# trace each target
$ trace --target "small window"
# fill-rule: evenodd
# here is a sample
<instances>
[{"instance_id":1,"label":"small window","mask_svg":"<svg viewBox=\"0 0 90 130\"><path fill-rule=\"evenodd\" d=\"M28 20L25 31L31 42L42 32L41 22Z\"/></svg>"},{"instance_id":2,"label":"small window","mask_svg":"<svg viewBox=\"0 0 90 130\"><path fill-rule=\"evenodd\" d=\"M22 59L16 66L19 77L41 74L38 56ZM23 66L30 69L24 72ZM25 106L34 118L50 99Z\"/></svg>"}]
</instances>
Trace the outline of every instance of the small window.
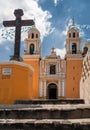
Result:
<instances>
[{"instance_id":1,"label":"small window","mask_svg":"<svg viewBox=\"0 0 90 130\"><path fill-rule=\"evenodd\" d=\"M56 65L50 65L50 74L56 74Z\"/></svg>"},{"instance_id":2,"label":"small window","mask_svg":"<svg viewBox=\"0 0 90 130\"><path fill-rule=\"evenodd\" d=\"M73 34L73 38L75 38L75 31Z\"/></svg>"},{"instance_id":3,"label":"small window","mask_svg":"<svg viewBox=\"0 0 90 130\"><path fill-rule=\"evenodd\" d=\"M32 33L32 40L34 37L34 33Z\"/></svg>"},{"instance_id":4,"label":"small window","mask_svg":"<svg viewBox=\"0 0 90 130\"><path fill-rule=\"evenodd\" d=\"M73 69L75 69L75 66L73 66Z\"/></svg>"},{"instance_id":5,"label":"small window","mask_svg":"<svg viewBox=\"0 0 90 130\"><path fill-rule=\"evenodd\" d=\"M69 33L69 39L71 37L71 33Z\"/></svg>"},{"instance_id":6,"label":"small window","mask_svg":"<svg viewBox=\"0 0 90 130\"><path fill-rule=\"evenodd\" d=\"M75 77L73 77L73 80L75 80Z\"/></svg>"},{"instance_id":7,"label":"small window","mask_svg":"<svg viewBox=\"0 0 90 130\"><path fill-rule=\"evenodd\" d=\"M38 34L36 34L36 38L38 38Z\"/></svg>"}]
</instances>

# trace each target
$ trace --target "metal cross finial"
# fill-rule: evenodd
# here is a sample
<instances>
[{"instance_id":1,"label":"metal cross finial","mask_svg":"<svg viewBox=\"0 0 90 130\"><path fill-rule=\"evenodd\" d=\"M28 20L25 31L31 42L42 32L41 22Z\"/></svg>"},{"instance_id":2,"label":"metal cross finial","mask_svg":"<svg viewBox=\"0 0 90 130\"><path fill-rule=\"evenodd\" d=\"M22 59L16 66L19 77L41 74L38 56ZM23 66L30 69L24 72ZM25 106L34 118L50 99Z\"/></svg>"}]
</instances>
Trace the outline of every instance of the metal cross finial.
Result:
<instances>
[{"instance_id":1,"label":"metal cross finial","mask_svg":"<svg viewBox=\"0 0 90 130\"><path fill-rule=\"evenodd\" d=\"M7 21L3 21L3 25L6 27L14 27L15 25L15 40L14 51L14 55L9 59L11 60L22 61L22 58L20 56L20 48L21 34L21 27L24 26L31 26L35 24L33 20L21 20L21 16L23 16L23 10L22 9L18 9L14 11L14 14L16 18L16 20Z\"/></svg>"},{"instance_id":2,"label":"metal cross finial","mask_svg":"<svg viewBox=\"0 0 90 130\"><path fill-rule=\"evenodd\" d=\"M75 20L73 16L72 21L72 26L75 26Z\"/></svg>"}]
</instances>

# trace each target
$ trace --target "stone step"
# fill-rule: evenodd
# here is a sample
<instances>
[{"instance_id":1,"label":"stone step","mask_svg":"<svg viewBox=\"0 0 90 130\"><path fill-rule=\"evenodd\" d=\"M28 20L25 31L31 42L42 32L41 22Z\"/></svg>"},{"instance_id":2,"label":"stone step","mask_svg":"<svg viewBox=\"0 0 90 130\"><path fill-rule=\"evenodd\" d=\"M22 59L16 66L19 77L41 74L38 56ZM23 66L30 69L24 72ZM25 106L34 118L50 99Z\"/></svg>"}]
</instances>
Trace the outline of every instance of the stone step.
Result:
<instances>
[{"instance_id":1,"label":"stone step","mask_svg":"<svg viewBox=\"0 0 90 130\"><path fill-rule=\"evenodd\" d=\"M71 119L67 120L46 120L48 119L40 120L24 119L15 119L17 120L13 119L5 119L7 120L3 119L0 119L0 129L3 130L90 130L90 119L78 119L80 120L76 119L70 120Z\"/></svg>"},{"instance_id":2,"label":"stone step","mask_svg":"<svg viewBox=\"0 0 90 130\"><path fill-rule=\"evenodd\" d=\"M16 99L15 104L84 104L84 100L82 99L61 99L57 100L53 99L47 100L49 99L45 100L42 100L39 99L35 100L17 100Z\"/></svg>"},{"instance_id":3,"label":"stone step","mask_svg":"<svg viewBox=\"0 0 90 130\"><path fill-rule=\"evenodd\" d=\"M81 104L75 105L66 104L68 105L50 105L46 104L48 105L18 105L4 106L0 106L0 119L75 119L86 118L90 118L90 105Z\"/></svg>"}]
</instances>

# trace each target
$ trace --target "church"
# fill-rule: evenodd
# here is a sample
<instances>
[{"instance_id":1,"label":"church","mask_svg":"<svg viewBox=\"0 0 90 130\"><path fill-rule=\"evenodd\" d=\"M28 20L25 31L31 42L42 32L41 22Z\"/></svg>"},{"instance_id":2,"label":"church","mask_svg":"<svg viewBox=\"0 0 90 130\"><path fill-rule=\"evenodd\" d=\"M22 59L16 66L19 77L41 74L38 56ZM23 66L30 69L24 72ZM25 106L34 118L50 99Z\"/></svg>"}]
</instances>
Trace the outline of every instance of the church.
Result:
<instances>
[{"instance_id":1,"label":"church","mask_svg":"<svg viewBox=\"0 0 90 130\"><path fill-rule=\"evenodd\" d=\"M67 32L66 43L65 47L66 49L66 53L64 58L63 60L60 56L56 55L55 48L51 48L51 54L46 56L45 58L42 58L41 51L42 47L41 46L40 33L38 29L34 26L29 30L26 38L25 39L25 49L24 53L22 57L23 61L22 62L14 61L14 60L7 62L0 62L0 104L12 104L17 100L31 100L40 99L45 100L50 99L54 99L75 98L80 98L80 82L82 70L83 61L83 57L84 57L87 51L87 49L85 45L84 50L82 53L81 46L82 38L80 37L80 33L78 28L75 25L73 20L71 27L70 25L70 27Z\"/></svg>"}]
</instances>

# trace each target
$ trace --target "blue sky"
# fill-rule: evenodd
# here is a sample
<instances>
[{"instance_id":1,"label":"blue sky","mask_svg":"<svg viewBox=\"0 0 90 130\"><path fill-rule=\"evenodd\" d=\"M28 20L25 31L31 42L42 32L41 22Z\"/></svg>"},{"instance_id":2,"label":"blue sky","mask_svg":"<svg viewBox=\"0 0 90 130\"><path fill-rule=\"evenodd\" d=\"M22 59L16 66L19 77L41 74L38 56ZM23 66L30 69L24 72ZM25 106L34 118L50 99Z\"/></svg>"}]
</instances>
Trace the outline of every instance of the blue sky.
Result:
<instances>
[{"instance_id":1,"label":"blue sky","mask_svg":"<svg viewBox=\"0 0 90 130\"><path fill-rule=\"evenodd\" d=\"M3 29L2 22L4 20L10 20L15 19L13 13L14 9L20 8L23 9L24 13L23 19L35 19L36 25L36 26L39 30L41 34L42 44L42 57L46 57L45 56L50 54L51 48L54 47L55 47L58 55L59 53L62 57L65 53L65 45L66 33L71 22L71 20L74 16L75 22L75 24L79 26L80 28L80 33L82 38L83 38L81 46L82 49L84 43L89 39L90 39L90 12L89 14L90 6L90 0L20 0L22 1L16 0L9 0L5 2L1 0L0 3L0 20L1 18L0 25L0 62L9 60L9 56L12 55L13 55L14 45L14 38L12 39L8 38L6 39L2 38L1 33L2 35L2 27ZM23 33L22 35L21 48L21 55L23 55L24 47L24 40L27 36L27 33Z\"/></svg>"}]
</instances>

